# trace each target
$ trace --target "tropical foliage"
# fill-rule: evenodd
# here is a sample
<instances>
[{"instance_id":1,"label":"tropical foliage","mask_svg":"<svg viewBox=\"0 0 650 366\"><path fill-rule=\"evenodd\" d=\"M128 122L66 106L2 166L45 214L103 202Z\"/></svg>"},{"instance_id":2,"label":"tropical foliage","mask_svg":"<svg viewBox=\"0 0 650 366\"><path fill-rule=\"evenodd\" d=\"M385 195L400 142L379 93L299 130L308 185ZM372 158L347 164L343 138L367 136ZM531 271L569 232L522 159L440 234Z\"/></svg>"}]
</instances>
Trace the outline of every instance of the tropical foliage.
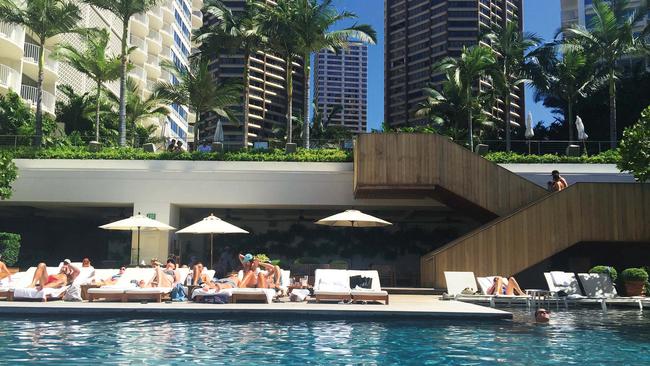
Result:
<instances>
[{"instance_id":1,"label":"tropical foliage","mask_svg":"<svg viewBox=\"0 0 650 366\"><path fill-rule=\"evenodd\" d=\"M643 111L638 123L625 129L619 150L621 155L621 159L617 166L623 171L630 171L639 182L647 182L650 178L650 106Z\"/></svg>"},{"instance_id":2,"label":"tropical foliage","mask_svg":"<svg viewBox=\"0 0 650 366\"><path fill-rule=\"evenodd\" d=\"M0 0L0 21L23 26L31 31L39 47L38 68L38 77L36 83L37 93L35 122L34 129L34 146L41 146L43 141L43 110L42 106L45 56L45 41L55 36L75 31L80 17L79 7L72 1L66 0L28 0L24 1L8 0Z\"/></svg>"},{"instance_id":3,"label":"tropical foliage","mask_svg":"<svg viewBox=\"0 0 650 366\"><path fill-rule=\"evenodd\" d=\"M12 155L4 151L0 151L0 200L9 199L12 195L12 185L13 181L17 178L17 168L15 164L12 159Z\"/></svg>"}]
</instances>

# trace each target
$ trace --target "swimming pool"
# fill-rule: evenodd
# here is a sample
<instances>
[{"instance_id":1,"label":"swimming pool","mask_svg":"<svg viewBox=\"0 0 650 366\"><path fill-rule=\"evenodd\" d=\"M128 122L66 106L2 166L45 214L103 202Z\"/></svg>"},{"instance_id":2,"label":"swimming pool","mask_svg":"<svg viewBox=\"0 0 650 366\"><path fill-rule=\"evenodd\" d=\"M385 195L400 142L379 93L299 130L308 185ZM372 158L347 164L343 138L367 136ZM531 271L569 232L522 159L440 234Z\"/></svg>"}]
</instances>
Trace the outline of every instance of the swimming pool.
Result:
<instances>
[{"instance_id":1,"label":"swimming pool","mask_svg":"<svg viewBox=\"0 0 650 366\"><path fill-rule=\"evenodd\" d=\"M270 320L258 319L243 320L175 319L88 319L70 320L37 318L33 320L0 318L0 364L14 364L21 361L31 364L60 364L85 365L92 363L113 364L178 364L192 362L199 364L265 365L271 364L421 364L461 365L492 364L499 362L535 365L594 364L650 364L650 314L631 310L611 310L606 313L595 310L573 310L552 314L552 323L548 325L534 325L528 313L517 311L513 320L485 322L449 320L405 321Z\"/></svg>"}]
</instances>

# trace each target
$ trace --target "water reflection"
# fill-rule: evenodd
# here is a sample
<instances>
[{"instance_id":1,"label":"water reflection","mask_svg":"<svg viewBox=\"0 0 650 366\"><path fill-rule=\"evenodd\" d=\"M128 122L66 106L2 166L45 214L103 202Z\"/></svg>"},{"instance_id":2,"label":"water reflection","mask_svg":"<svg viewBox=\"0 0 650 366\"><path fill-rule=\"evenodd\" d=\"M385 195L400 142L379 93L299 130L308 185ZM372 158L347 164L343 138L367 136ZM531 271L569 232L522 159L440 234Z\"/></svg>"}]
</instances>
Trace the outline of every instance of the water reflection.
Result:
<instances>
[{"instance_id":1,"label":"water reflection","mask_svg":"<svg viewBox=\"0 0 650 366\"><path fill-rule=\"evenodd\" d=\"M650 314L633 311L616 311L573 310L554 312L550 325L533 324L529 313L517 313L513 321L489 322L425 321L313 321L153 319L33 320L0 320L0 343L3 364L12 364L21 361L33 364L71 363L84 365L99 362L120 365L135 364L148 365L158 363L171 364L200 363L269 365L274 364L365 364L373 365L394 364L489 364L500 362L527 364L607 363L620 364L650 364Z\"/></svg>"}]
</instances>

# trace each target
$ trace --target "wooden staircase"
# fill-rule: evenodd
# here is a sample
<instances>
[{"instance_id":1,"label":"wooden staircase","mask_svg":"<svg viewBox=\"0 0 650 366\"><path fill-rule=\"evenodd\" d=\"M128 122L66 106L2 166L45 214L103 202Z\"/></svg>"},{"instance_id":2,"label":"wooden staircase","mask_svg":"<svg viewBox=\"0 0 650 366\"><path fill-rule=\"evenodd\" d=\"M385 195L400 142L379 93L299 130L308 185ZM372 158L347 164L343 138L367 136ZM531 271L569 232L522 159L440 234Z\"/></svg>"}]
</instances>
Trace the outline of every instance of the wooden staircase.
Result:
<instances>
[{"instance_id":1,"label":"wooden staircase","mask_svg":"<svg viewBox=\"0 0 650 366\"><path fill-rule=\"evenodd\" d=\"M467 212L482 212L485 225L421 257L421 285L425 287L445 287L443 271L472 271L478 276L516 274L580 242L650 242L650 184L592 183L574 184L562 192L552 193L438 135L396 134L359 135L355 149L355 195L366 198L379 197L385 198L406 196L433 197Z\"/></svg>"}]
</instances>

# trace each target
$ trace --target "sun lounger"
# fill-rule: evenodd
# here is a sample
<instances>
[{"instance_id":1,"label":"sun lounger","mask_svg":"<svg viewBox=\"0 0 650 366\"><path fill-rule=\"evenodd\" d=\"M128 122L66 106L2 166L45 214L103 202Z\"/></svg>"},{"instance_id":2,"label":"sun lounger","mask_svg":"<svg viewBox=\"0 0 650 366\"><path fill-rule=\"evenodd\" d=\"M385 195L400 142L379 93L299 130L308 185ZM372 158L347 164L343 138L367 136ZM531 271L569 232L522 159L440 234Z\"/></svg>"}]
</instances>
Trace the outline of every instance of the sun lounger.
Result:
<instances>
[{"instance_id":1,"label":"sun lounger","mask_svg":"<svg viewBox=\"0 0 650 366\"><path fill-rule=\"evenodd\" d=\"M316 269L315 274L314 295L317 302L324 301L351 301L352 299L351 290L349 284L349 275L347 270L329 269Z\"/></svg>"},{"instance_id":2,"label":"sun lounger","mask_svg":"<svg viewBox=\"0 0 650 366\"><path fill-rule=\"evenodd\" d=\"M448 271L444 272L447 283L447 296L444 296L443 299L452 299L460 301L473 302L480 303L487 302L491 307L495 307L497 303L506 303L511 306L514 303L526 304L527 306L531 306L531 297L527 295L488 295L487 292L492 285L495 276L481 277L474 277L474 272L458 272ZM463 293L464 291L471 293Z\"/></svg>"},{"instance_id":3,"label":"sun lounger","mask_svg":"<svg viewBox=\"0 0 650 366\"><path fill-rule=\"evenodd\" d=\"M158 287L144 288L136 287L134 288L126 289L125 291L126 301L131 301L135 300L142 301L150 300L160 302L164 299L169 298L173 287ZM190 269L188 268L179 268L180 279L186 278L189 273ZM151 274L149 278L150 279L155 275L152 269Z\"/></svg>"},{"instance_id":4,"label":"sun lounger","mask_svg":"<svg viewBox=\"0 0 650 366\"><path fill-rule=\"evenodd\" d=\"M112 285L108 285L97 288L92 288L88 289L88 300L93 301L98 299L127 301L126 290L129 290L137 288L136 284L132 283L132 280L136 282L140 280L148 281L154 274L153 268L127 268L122 276L118 279L116 283Z\"/></svg>"},{"instance_id":5,"label":"sun lounger","mask_svg":"<svg viewBox=\"0 0 650 366\"><path fill-rule=\"evenodd\" d=\"M31 282L36 269L36 267L30 267L27 271L21 272L16 273L0 281L0 298L5 298L10 301L14 299L13 298L15 288L23 288L28 286Z\"/></svg>"},{"instance_id":6,"label":"sun lounger","mask_svg":"<svg viewBox=\"0 0 650 366\"><path fill-rule=\"evenodd\" d=\"M379 274L377 270L347 270L348 274L348 277L359 275L363 277L368 277L372 279L371 289L361 288L357 286L356 288L351 288L350 293L354 302L359 301L383 301L387 306L389 303L389 296L388 292L381 289Z\"/></svg>"},{"instance_id":7,"label":"sun lounger","mask_svg":"<svg viewBox=\"0 0 650 366\"><path fill-rule=\"evenodd\" d=\"M81 267L81 263L73 263L80 271L79 275L75 279L73 283L59 288L44 288L42 289L22 287L16 287L13 292L13 300L37 300L44 301L61 299L71 285L79 285L88 281L93 276L95 271L93 267ZM58 273L63 263L60 263L58 267L47 267L47 273L52 274ZM33 278L33 273L31 277L27 279L27 286Z\"/></svg>"},{"instance_id":8,"label":"sun lounger","mask_svg":"<svg viewBox=\"0 0 650 366\"><path fill-rule=\"evenodd\" d=\"M553 294L558 295L561 291L565 293L567 298L572 300L579 299L584 299L585 297L582 293L578 280L574 273L558 271L552 271L550 272L545 272L544 274L549 290Z\"/></svg>"},{"instance_id":9,"label":"sun lounger","mask_svg":"<svg viewBox=\"0 0 650 366\"><path fill-rule=\"evenodd\" d=\"M444 274L447 286L447 295L454 296L461 295L463 291L467 289L476 294L479 290L476 282L476 278L473 272L465 272L449 271L445 271Z\"/></svg>"},{"instance_id":10,"label":"sun lounger","mask_svg":"<svg viewBox=\"0 0 650 366\"><path fill-rule=\"evenodd\" d=\"M594 298L616 298L618 295L609 275L602 273L579 273L578 278L584 290L587 297Z\"/></svg>"}]
</instances>

